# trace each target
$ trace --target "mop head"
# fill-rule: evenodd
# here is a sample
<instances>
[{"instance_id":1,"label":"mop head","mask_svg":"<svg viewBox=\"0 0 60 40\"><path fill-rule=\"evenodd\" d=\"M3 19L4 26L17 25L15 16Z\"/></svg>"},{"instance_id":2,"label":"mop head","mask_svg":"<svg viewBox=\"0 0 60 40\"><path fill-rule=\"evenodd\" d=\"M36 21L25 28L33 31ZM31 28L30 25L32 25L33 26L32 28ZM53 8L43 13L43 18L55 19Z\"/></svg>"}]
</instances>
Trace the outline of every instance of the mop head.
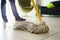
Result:
<instances>
[{"instance_id":1,"label":"mop head","mask_svg":"<svg viewBox=\"0 0 60 40\"><path fill-rule=\"evenodd\" d=\"M16 22L13 28L15 30L20 30L27 31L33 33L38 34L42 33L40 34L45 33L46 33L50 30L49 29L45 22L42 22L38 25L34 23L30 22L24 22L26 21L22 22Z\"/></svg>"}]
</instances>

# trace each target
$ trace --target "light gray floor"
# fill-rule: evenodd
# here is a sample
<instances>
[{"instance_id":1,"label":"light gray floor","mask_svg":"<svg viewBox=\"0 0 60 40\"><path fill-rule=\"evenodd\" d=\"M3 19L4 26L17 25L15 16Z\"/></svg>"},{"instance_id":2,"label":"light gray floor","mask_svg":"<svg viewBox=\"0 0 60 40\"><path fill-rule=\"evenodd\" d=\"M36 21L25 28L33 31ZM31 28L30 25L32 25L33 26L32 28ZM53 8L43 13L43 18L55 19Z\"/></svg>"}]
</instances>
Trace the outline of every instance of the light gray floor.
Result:
<instances>
[{"instance_id":1,"label":"light gray floor","mask_svg":"<svg viewBox=\"0 0 60 40\"><path fill-rule=\"evenodd\" d=\"M6 29L0 28L0 40L60 40L60 18L54 17L43 17L43 19L49 27L49 29L50 29L48 33L42 34L33 34L28 32L22 31L18 30L20 31L14 30L12 28L13 26L15 22L16 21L8 22L6 27L8 27ZM38 23L37 19L31 17L29 18L30 17L26 18L28 22L29 21L32 21L36 23ZM2 27L2 26L1 25L1 27Z\"/></svg>"}]
</instances>

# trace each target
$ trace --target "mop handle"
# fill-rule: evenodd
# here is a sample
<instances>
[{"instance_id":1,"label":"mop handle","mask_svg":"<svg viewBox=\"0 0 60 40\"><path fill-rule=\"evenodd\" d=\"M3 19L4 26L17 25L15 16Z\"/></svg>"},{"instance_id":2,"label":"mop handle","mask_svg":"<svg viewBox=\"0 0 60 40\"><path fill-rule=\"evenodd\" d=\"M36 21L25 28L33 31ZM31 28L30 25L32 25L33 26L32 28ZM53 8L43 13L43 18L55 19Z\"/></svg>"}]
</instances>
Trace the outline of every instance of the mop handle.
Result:
<instances>
[{"instance_id":1,"label":"mop handle","mask_svg":"<svg viewBox=\"0 0 60 40\"><path fill-rule=\"evenodd\" d=\"M39 22L42 22L42 19L37 7L35 3L34 4L34 0L31 0L32 4L33 5L36 12L37 17Z\"/></svg>"}]
</instances>

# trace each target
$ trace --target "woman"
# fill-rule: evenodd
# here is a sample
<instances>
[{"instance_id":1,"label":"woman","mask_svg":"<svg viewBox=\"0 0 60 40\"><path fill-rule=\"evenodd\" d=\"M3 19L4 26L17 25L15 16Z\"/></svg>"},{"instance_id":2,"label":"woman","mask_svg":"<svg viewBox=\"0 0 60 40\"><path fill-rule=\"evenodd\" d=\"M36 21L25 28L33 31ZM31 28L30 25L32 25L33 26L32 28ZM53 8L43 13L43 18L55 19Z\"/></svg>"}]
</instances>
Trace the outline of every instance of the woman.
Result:
<instances>
[{"instance_id":1,"label":"woman","mask_svg":"<svg viewBox=\"0 0 60 40\"><path fill-rule=\"evenodd\" d=\"M10 2L13 14L15 17L16 21L24 21L26 20L20 17L19 16L17 12L17 10L15 4L15 0L9 0ZM8 22L6 15L6 0L1 0L1 9L2 17L4 21L4 22Z\"/></svg>"}]
</instances>

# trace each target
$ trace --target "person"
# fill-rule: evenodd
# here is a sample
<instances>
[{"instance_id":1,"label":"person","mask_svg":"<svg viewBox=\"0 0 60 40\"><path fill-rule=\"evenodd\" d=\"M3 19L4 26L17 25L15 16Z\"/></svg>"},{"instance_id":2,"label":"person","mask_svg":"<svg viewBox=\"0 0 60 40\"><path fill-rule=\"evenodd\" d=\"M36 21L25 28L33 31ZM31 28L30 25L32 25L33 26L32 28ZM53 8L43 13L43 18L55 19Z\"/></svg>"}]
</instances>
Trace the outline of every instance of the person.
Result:
<instances>
[{"instance_id":1,"label":"person","mask_svg":"<svg viewBox=\"0 0 60 40\"><path fill-rule=\"evenodd\" d=\"M10 3L12 10L13 14L15 17L16 21L25 21L27 19L24 19L20 17L19 17L15 4L15 0L9 0L10 2ZM8 22L8 20L6 14L6 0L1 0L1 9L2 17L4 22Z\"/></svg>"}]
</instances>

